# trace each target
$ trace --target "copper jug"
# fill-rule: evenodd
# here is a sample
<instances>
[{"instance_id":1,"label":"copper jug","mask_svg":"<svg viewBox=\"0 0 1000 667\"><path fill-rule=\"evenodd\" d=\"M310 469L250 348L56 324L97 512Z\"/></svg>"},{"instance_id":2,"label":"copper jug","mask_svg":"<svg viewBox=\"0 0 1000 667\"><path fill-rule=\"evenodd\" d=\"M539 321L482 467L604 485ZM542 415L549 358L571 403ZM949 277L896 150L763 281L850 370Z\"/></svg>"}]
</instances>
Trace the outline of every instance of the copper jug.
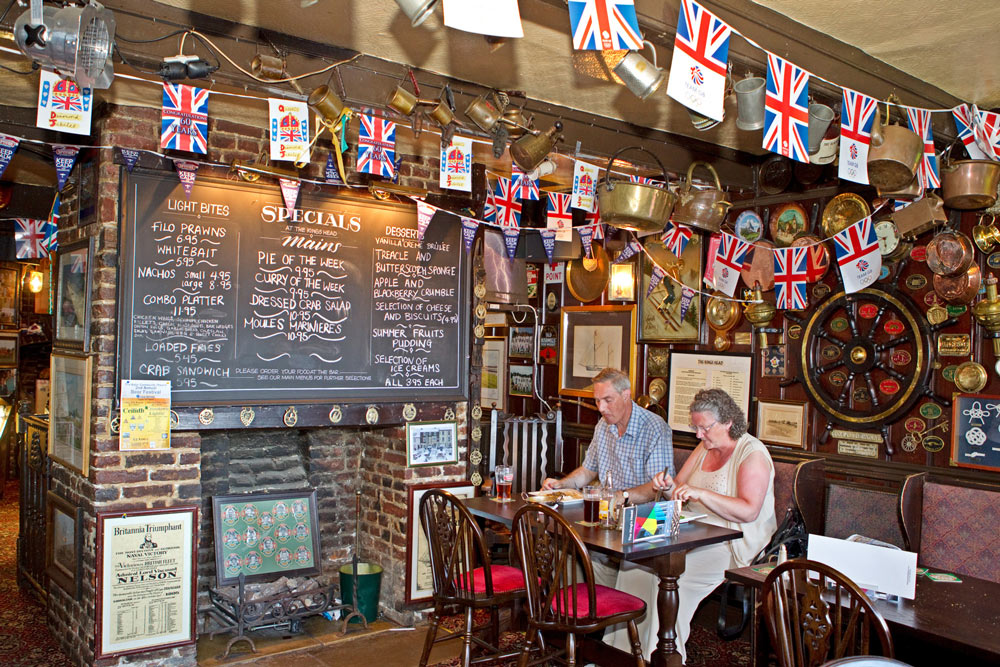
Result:
<instances>
[{"instance_id":1,"label":"copper jug","mask_svg":"<svg viewBox=\"0 0 1000 667\"><path fill-rule=\"evenodd\" d=\"M562 137L560 133L563 127L561 121L557 121L550 129L543 133L526 135L513 142L510 146L510 152L513 162L525 172L529 172L539 165Z\"/></svg>"}]
</instances>

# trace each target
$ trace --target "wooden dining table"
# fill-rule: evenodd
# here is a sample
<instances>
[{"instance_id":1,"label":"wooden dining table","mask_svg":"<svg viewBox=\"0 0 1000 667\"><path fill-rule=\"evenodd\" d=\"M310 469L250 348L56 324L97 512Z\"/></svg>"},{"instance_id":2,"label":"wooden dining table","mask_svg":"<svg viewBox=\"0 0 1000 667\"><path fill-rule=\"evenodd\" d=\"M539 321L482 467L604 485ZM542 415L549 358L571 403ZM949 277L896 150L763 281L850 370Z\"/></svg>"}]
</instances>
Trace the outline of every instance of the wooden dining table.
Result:
<instances>
[{"instance_id":1,"label":"wooden dining table","mask_svg":"<svg viewBox=\"0 0 1000 667\"><path fill-rule=\"evenodd\" d=\"M627 545L622 545L621 530L607 530L595 526L582 524L583 513L582 502L558 505L559 510L571 523L589 549L618 557L625 561L641 563L653 569L659 578L657 609L659 624L657 647L652 654L651 665L655 667L678 666L682 664L678 651L675 627L678 605L678 577L684 572L686 551L743 537L741 531L695 521L682 524L677 535L673 537L663 537ZM504 502L498 502L488 497L482 496L462 501L474 516L511 526L515 514L526 502L520 499ZM623 652L619 652L604 644L600 644L592 655L631 659ZM614 661L606 664L625 664Z\"/></svg>"}]
</instances>

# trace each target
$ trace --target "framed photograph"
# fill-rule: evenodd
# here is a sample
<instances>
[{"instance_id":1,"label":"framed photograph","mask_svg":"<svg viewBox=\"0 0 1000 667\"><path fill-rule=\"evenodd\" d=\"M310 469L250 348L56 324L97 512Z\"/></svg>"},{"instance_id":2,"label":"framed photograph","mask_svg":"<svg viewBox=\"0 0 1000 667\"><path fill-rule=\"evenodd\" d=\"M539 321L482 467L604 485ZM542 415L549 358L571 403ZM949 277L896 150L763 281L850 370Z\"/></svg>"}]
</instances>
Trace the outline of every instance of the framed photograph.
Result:
<instances>
[{"instance_id":1,"label":"framed photograph","mask_svg":"<svg viewBox=\"0 0 1000 667\"><path fill-rule=\"evenodd\" d=\"M92 286L92 264L94 252L94 239L90 238L61 248L57 257L56 272L56 282L54 336L56 344L83 349L89 349L90 312L90 298Z\"/></svg>"},{"instance_id":2,"label":"framed photograph","mask_svg":"<svg viewBox=\"0 0 1000 667\"><path fill-rule=\"evenodd\" d=\"M87 354L53 351L50 357L50 420L48 452L52 459L86 476L89 468L92 358Z\"/></svg>"},{"instance_id":3,"label":"framed photograph","mask_svg":"<svg viewBox=\"0 0 1000 667\"><path fill-rule=\"evenodd\" d=\"M513 396L532 396L533 365L527 364L512 364L509 368L509 393Z\"/></svg>"},{"instance_id":4,"label":"framed photograph","mask_svg":"<svg viewBox=\"0 0 1000 667\"><path fill-rule=\"evenodd\" d=\"M79 599L80 591L79 583L80 561L81 557L80 546L82 518L82 510L52 491L48 491L46 499L46 574L52 581L75 599Z\"/></svg>"},{"instance_id":5,"label":"framed photograph","mask_svg":"<svg viewBox=\"0 0 1000 667\"><path fill-rule=\"evenodd\" d=\"M458 462L457 426L456 421L432 421L430 422L407 422L406 428L407 464L410 467L453 464Z\"/></svg>"},{"instance_id":6,"label":"framed photograph","mask_svg":"<svg viewBox=\"0 0 1000 667\"><path fill-rule=\"evenodd\" d=\"M506 391L507 383L506 372L507 356L506 351L507 339L503 337L486 337L483 342L480 393L480 405L485 411L494 408L503 412L506 406Z\"/></svg>"},{"instance_id":7,"label":"framed photograph","mask_svg":"<svg viewBox=\"0 0 1000 667\"><path fill-rule=\"evenodd\" d=\"M13 268L0 268L0 328L15 329L19 328L19 296L20 270Z\"/></svg>"},{"instance_id":8,"label":"framed photograph","mask_svg":"<svg viewBox=\"0 0 1000 667\"><path fill-rule=\"evenodd\" d=\"M8 368L0 368L0 396L13 398L17 390L18 370L16 367L10 367Z\"/></svg>"},{"instance_id":9,"label":"framed photograph","mask_svg":"<svg viewBox=\"0 0 1000 667\"><path fill-rule=\"evenodd\" d=\"M670 359L670 372L668 378L668 423L675 432L691 433L689 406L698 390L709 388L721 388L728 392L750 421L749 405L752 388L751 370L753 358L749 355L723 354L702 354L673 352Z\"/></svg>"},{"instance_id":10,"label":"framed photograph","mask_svg":"<svg viewBox=\"0 0 1000 667\"><path fill-rule=\"evenodd\" d=\"M247 582L273 580L279 573L288 576L307 576L319 573L321 559L316 489L302 491L240 494L212 497L212 511L217 581L220 586L235 584L243 573Z\"/></svg>"},{"instance_id":11,"label":"framed photograph","mask_svg":"<svg viewBox=\"0 0 1000 667\"><path fill-rule=\"evenodd\" d=\"M0 333L0 368L16 368L18 364L18 333Z\"/></svg>"},{"instance_id":12,"label":"framed photograph","mask_svg":"<svg viewBox=\"0 0 1000 667\"><path fill-rule=\"evenodd\" d=\"M653 263L645 253L640 254L640 273L638 298L639 342L701 342L702 305L698 291L702 275L702 236L694 233L681 256L677 274L680 284L669 276L662 279L647 296L652 275ZM696 291L689 303L682 305L682 284ZM686 307L683 318L680 311ZM672 267L661 267L668 270Z\"/></svg>"},{"instance_id":13,"label":"framed photograph","mask_svg":"<svg viewBox=\"0 0 1000 667\"><path fill-rule=\"evenodd\" d=\"M532 359L534 347L534 335L535 331L534 327L516 327L512 326L509 330L508 357L512 359Z\"/></svg>"},{"instance_id":14,"label":"framed photograph","mask_svg":"<svg viewBox=\"0 0 1000 667\"><path fill-rule=\"evenodd\" d=\"M636 374L636 307L632 305L616 306L593 306L563 307L561 314L559 373L559 394L587 397L593 397L593 379L603 368L612 367L625 371L629 376L635 390Z\"/></svg>"},{"instance_id":15,"label":"framed photograph","mask_svg":"<svg viewBox=\"0 0 1000 667\"><path fill-rule=\"evenodd\" d=\"M195 643L197 547L197 506L97 513L96 553L97 557L97 620L95 658L100 659Z\"/></svg>"},{"instance_id":16,"label":"framed photograph","mask_svg":"<svg viewBox=\"0 0 1000 667\"><path fill-rule=\"evenodd\" d=\"M806 449L806 439L808 431L808 404L803 401L777 400L759 400L757 408L757 419L756 423L757 437L762 441L766 443L802 449Z\"/></svg>"},{"instance_id":17,"label":"framed photograph","mask_svg":"<svg viewBox=\"0 0 1000 667\"><path fill-rule=\"evenodd\" d=\"M406 604L411 604L428 601L433 597L433 582L427 538L420 521L420 499L430 489L443 488L459 498L472 498L475 494L475 487L465 482L438 482L412 485L408 490L409 520L407 526Z\"/></svg>"}]
</instances>

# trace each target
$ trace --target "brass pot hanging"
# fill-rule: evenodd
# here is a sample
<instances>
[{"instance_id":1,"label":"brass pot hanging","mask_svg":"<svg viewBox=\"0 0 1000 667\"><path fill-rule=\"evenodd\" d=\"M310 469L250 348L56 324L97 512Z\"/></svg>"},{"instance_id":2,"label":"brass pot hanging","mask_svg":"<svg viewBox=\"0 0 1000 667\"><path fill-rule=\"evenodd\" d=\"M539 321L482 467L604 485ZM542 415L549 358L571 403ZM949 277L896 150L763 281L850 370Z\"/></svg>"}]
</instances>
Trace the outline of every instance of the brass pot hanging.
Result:
<instances>
[{"instance_id":1,"label":"brass pot hanging","mask_svg":"<svg viewBox=\"0 0 1000 667\"><path fill-rule=\"evenodd\" d=\"M676 197L668 188L667 175L659 158L651 152L640 147L634 146L620 149L610 157L606 166L604 181L598 185L599 208L602 221L614 227L639 232L651 232L663 230L674 208ZM628 150L639 150L652 157L660 169L663 187L650 184L636 183L611 179L611 170L616 157Z\"/></svg>"},{"instance_id":2,"label":"brass pot hanging","mask_svg":"<svg viewBox=\"0 0 1000 667\"><path fill-rule=\"evenodd\" d=\"M962 160L953 162L946 161L942 167L942 192L945 205L951 208L963 210L973 210L992 206L997 200L997 189L1000 182L1000 163L989 160Z\"/></svg>"}]
</instances>

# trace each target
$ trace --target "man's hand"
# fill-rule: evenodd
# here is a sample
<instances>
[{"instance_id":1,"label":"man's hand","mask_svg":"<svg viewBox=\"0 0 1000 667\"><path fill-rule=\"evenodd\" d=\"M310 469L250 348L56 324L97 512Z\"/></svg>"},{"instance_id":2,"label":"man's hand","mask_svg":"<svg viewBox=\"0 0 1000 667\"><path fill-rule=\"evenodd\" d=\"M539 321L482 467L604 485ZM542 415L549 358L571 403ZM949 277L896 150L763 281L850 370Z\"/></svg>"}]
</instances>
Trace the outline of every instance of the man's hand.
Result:
<instances>
[{"instance_id":1,"label":"man's hand","mask_svg":"<svg viewBox=\"0 0 1000 667\"><path fill-rule=\"evenodd\" d=\"M542 490L554 490L558 489L563 488L563 482L561 479L553 478L549 477L544 480L541 486Z\"/></svg>"}]
</instances>

